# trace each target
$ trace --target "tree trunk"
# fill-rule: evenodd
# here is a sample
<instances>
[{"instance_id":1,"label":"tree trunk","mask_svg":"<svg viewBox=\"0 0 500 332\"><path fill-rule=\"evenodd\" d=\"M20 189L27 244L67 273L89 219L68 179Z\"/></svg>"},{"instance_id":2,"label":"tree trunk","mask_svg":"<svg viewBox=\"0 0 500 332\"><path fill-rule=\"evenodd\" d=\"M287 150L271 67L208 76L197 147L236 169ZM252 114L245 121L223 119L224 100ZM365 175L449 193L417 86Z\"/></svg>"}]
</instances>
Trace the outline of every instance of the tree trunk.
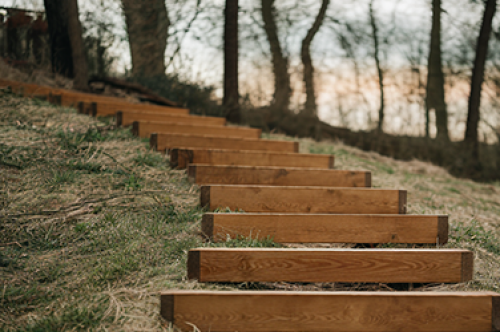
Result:
<instances>
[{"instance_id":1,"label":"tree trunk","mask_svg":"<svg viewBox=\"0 0 500 332\"><path fill-rule=\"evenodd\" d=\"M482 24L476 46L476 55L473 68L471 82L471 89L469 99L468 112L465 136L464 140L471 149L474 159L478 160L479 156L478 128L480 116L480 104L482 84L484 80L485 63L487 58L488 48L493 18L495 14L497 5L496 0L487 0L485 7Z\"/></svg>"},{"instance_id":2,"label":"tree trunk","mask_svg":"<svg viewBox=\"0 0 500 332\"><path fill-rule=\"evenodd\" d=\"M430 50L428 60L428 72L426 92L426 136L429 137L429 115L432 109L436 113L437 139L449 141L448 126L448 118L444 87L445 82L442 68L441 49L441 0L432 0L432 10L433 14L432 21L431 37Z\"/></svg>"},{"instance_id":3,"label":"tree trunk","mask_svg":"<svg viewBox=\"0 0 500 332\"><path fill-rule=\"evenodd\" d=\"M88 71L86 54L83 42L81 24L79 19L78 4L77 0L65 0L65 7L66 17L68 24L68 33L70 37L74 70L74 88L80 90L85 91L89 91L88 82Z\"/></svg>"},{"instance_id":4,"label":"tree trunk","mask_svg":"<svg viewBox=\"0 0 500 332\"><path fill-rule=\"evenodd\" d=\"M288 72L288 59L283 54L278 36L277 28L275 20L275 15L274 0L262 0L262 15L264 23L264 27L271 51L274 79L274 96L271 108L281 113L286 113L289 109L292 88L291 90L290 76Z\"/></svg>"},{"instance_id":5,"label":"tree trunk","mask_svg":"<svg viewBox=\"0 0 500 332\"><path fill-rule=\"evenodd\" d=\"M241 123L241 117L239 105L238 70L238 0L226 0L225 15L224 40L224 92L223 103L227 120L234 123Z\"/></svg>"},{"instance_id":6,"label":"tree trunk","mask_svg":"<svg viewBox=\"0 0 500 332\"><path fill-rule=\"evenodd\" d=\"M68 31L68 22L65 16L64 9L64 4L66 0L44 0L44 5L48 23L51 52L51 58L52 72L60 74L69 77L73 77L74 75L71 43Z\"/></svg>"},{"instance_id":7,"label":"tree trunk","mask_svg":"<svg viewBox=\"0 0 500 332\"><path fill-rule=\"evenodd\" d=\"M132 75L138 77L143 76L147 77L161 75L165 75L165 52L167 44L168 30L170 23L168 16L166 5L164 0L122 0L123 9L126 23L132 60Z\"/></svg>"},{"instance_id":8,"label":"tree trunk","mask_svg":"<svg viewBox=\"0 0 500 332\"><path fill-rule=\"evenodd\" d=\"M306 37L302 40L301 57L303 65L303 79L306 91L306 102L303 110L303 114L308 116L317 117L317 109L314 80L314 68L312 61L310 50L310 46L314 37L318 31L323 22L330 0L323 0L320 10L312 26L308 31Z\"/></svg>"},{"instance_id":9,"label":"tree trunk","mask_svg":"<svg viewBox=\"0 0 500 332\"><path fill-rule=\"evenodd\" d=\"M380 63L379 50L378 29L376 20L374 15L373 6L373 0L370 3L369 7L370 21L372 29L372 36L374 44L374 57L378 74L379 87L380 93L380 102L379 113L378 130L379 132L383 132L384 110L384 94L383 71Z\"/></svg>"}]
</instances>

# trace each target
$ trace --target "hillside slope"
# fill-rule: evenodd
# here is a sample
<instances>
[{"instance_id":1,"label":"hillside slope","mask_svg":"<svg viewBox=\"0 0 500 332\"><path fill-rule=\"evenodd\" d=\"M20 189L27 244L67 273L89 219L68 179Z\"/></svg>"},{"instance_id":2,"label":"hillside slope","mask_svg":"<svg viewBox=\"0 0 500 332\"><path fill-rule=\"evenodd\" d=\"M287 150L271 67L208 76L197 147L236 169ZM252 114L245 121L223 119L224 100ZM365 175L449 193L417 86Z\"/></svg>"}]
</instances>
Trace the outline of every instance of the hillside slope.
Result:
<instances>
[{"instance_id":1,"label":"hillside slope","mask_svg":"<svg viewBox=\"0 0 500 332\"><path fill-rule=\"evenodd\" d=\"M133 137L127 129L115 129L106 118L98 120L77 113L74 109L57 108L45 103L21 98L5 92L0 92L0 275L2 281L0 303L0 331L92 330L157 331L172 329L158 318L158 291L174 288L329 289L390 289L392 285L338 285L246 284L219 286L206 286L186 281L186 251L193 247L214 245L203 243L199 233L200 213L198 187L189 183L184 171L171 170L165 157L159 153L149 151L147 142ZM500 290L500 184L480 184L452 177L443 169L421 162L401 162L331 142L316 143L309 140L301 140L301 152L335 154L337 169L372 170L374 187L408 189L408 214L450 214L450 242L446 247L470 248L475 252L475 281L457 286L435 284L422 286L419 290ZM279 246L270 240L241 239L228 242L226 246ZM282 139L292 138L273 136Z\"/></svg>"}]
</instances>

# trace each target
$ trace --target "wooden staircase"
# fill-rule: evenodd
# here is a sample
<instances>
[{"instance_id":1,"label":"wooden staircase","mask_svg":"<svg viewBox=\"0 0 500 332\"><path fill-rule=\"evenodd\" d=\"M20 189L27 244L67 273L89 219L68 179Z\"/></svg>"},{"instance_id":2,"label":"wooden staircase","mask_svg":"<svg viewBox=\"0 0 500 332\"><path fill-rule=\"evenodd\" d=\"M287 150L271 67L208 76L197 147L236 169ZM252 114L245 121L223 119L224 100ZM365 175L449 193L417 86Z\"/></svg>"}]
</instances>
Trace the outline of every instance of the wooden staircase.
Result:
<instances>
[{"instance_id":1,"label":"wooden staircase","mask_svg":"<svg viewBox=\"0 0 500 332\"><path fill-rule=\"evenodd\" d=\"M132 126L134 134L144 138L150 135L150 146L162 152L169 150L171 166L180 169L187 168L190 179L201 186L201 205L211 212L219 208L244 211L245 213L206 213L202 220L202 234L213 242L222 242L239 236L265 238L272 237L276 243L308 244L308 248L197 248L188 252L188 278L207 283L284 282L297 283L457 283L473 280L473 253L469 251L433 248L421 249L321 249L311 245L315 243L346 243L372 247L378 244L413 244L440 245L448 242L448 216L406 215L406 190L372 189L370 172L333 170L334 156L299 154L297 142L265 140L257 138L261 132L250 128L225 127L225 119L190 116L186 109L127 103L122 100L0 80L0 85L9 85L15 90L28 96L47 95L47 99L78 107L81 113L97 116L116 115L117 125ZM299 331L390 332L394 331L471 332L500 331L500 294L489 292L356 292L252 291L169 291L161 294L161 316L182 330L217 331Z\"/></svg>"}]
</instances>

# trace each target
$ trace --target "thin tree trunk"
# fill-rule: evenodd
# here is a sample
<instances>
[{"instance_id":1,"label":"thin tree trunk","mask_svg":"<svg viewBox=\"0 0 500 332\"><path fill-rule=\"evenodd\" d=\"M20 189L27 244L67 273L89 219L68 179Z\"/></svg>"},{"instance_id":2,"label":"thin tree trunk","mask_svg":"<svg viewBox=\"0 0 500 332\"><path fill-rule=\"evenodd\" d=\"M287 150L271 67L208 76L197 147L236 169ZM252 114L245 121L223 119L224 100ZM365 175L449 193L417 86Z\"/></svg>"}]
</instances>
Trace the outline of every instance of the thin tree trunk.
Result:
<instances>
[{"instance_id":1,"label":"thin tree trunk","mask_svg":"<svg viewBox=\"0 0 500 332\"><path fill-rule=\"evenodd\" d=\"M272 56L272 61L274 77L274 97L271 107L279 112L284 112L288 111L290 103L292 88L291 90L290 76L288 72L288 59L283 54L278 36L275 15L274 0L262 0L262 15L264 23L264 27L269 44Z\"/></svg>"},{"instance_id":2,"label":"thin tree trunk","mask_svg":"<svg viewBox=\"0 0 500 332\"><path fill-rule=\"evenodd\" d=\"M329 4L330 0L323 0L320 10L312 26L308 31L306 37L302 40L301 55L303 66L303 79L306 91L306 101L305 106L302 112L306 115L309 116L317 117L317 107L314 80L314 68L311 57L310 48L312 41L322 24Z\"/></svg>"},{"instance_id":3,"label":"thin tree trunk","mask_svg":"<svg viewBox=\"0 0 500 332\"><path fill-rule=\"evenodd\" d=\"M369 7L370 21L372 29L372 36L374 44L374 57L376 64L378 75L379 86L380 94L379 118L378 125L378 131L383 133L384 109L384 94L383 71L380 63L379 50L378 29L376 20L374 15L373 6L373 0L370 3Z\"/></svg>"},{"instance_id":4,"label":"thin tree trunk","mask_svg":"<svg viewBox=\"0 0 500 332\"><path fill-rule=\"evenodd\" d=\"M124 11L132 59L132 74L135 76L145 76L147 77L161 75L165 75L165 52L167 44L168 30L170 23L166 6L164 0L122 0L123 10Z\"/></svg>"},{"instance_id":5,"label":"thin tree trunk","mask_svg":"<svg viewBox=\"0 0 500 332\"><path fill-rule=\"evenodd\" d=\"M226 119L231 122L236 123L241 123L241 117L239 103L238 72L238 0L226 0L225 15L224 40L224 93L223 102L225 109Z\"/></svg>"},{"instance_id":6,"label":"thin tree trunk","mask_svg":"<svg viewBox=\"0 0 500 332\"><path fill-rule=\"evenodd\" d=\"M67 22L64 11L64 2L67 0L44 0L45 13L47 17L49 34L50 39L51 59L52 72L69 77L74 77L73 66L72 51Z\"/></svg>"},{"instance_id":7,"label":"thin tree trunk","mask_svg":"<svg viewBox=\"0 0 500 332\"><path fill-rule=\"evenodd\" d=\"M432 10L433 14L432 21L431 37L430 50L428 60L428 72L426 92L426 137L430 137L429 132L429 115L431 110L435 110L436 118L437 134L436 138L448 141L449 139L448 128L448 118L444 87L445 82L442 68L441 49L441 0L432 0Z\"/></svg>"},{"instance_id":8,"label":"thin tree trunk","mask_svg":"<svg viewBox=\"0 0 500 332\"><path fill-rule=\"evenodd\" d=\"M74 88L79 90L86 91L89 89L88 84L88 71L86 55L83 41L81 24L79 19L78 4L77 0L65 0L65 7L66 17L68 24L68 33L70 37L74 70Z\"/></svg>"},{"instance_id":9,"label":"thin tree trunk","mask_svg":"<svg viewBox=\"0 0 500 332\"><path fill-rule=\"evenodd\" d=\"M478 141L478 128L480 116L480 105L482 84L484 79L485 64L488 52L489 41L492 28L492 22L496 11L497 5L496 0L487 0L485 7L482 23L476 46L476 55L473 68L471 82L471 89L469 99L468 112L465 136L464 141L470 145L471 151L474 158L478 160L479 156Z\"/></svg>"}]
</instances>

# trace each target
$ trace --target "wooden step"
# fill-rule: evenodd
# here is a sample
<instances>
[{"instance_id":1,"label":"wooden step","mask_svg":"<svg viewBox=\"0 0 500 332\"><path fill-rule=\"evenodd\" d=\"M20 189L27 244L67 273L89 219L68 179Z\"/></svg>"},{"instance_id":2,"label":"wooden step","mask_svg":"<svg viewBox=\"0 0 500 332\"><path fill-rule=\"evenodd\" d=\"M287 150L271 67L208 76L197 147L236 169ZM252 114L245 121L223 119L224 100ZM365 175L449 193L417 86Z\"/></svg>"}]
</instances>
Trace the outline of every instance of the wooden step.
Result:
<instances>
[{"instance_id":1,"label":"wooden step","mask_svg":"<svg viewBox=\"0 0 500 332\"><path fill-rule=\"evenodd\" d=\"M242 127L223 127L219 126L197 125L167 122L152 122L134 121L132 127L132 131L134 135L144 138L149 138L154 133L176 134L197 135L205 135L234 138L246 138L259 139L261 135L261 130L257 129Z\"/></svg>"},{"instance_id":2,"label":"wooden step","mask_svg":"<svg viewBox=\"0 0 500 332\"><path fill-rule=\"evenodd\" d=\"M160 114L185 115L189 115L189 110L184 108L164 106L153 105L149 104L139 104L119 102L97 102L97 116L113 116L119 111L133 111L146 112Z\"/></svg>"},{"instance_id":3,"label":"wooden step","mask_svg":"<svg viewBox=\"0 0 500 332\"><path fill-rule=\"evenodd\" d=\"M272 151L298 152L299 143L297 142L272 140L252 139L234 138L229 138L213 136L184 135L178 134L166 134L159 133L155 134L152 134L150 140L150 147L158 151L164 151L168 149L183 147L202 148L212 148L234 150L245 150Z\"/></svg>"},{"instance_id":4,"label":"wooden step","mask_svg":"<svg viewBox=\"0 0 500 332\"><path fill-rule=\"evenodd\" d=\"M242 166L207 165L191 164L188 168L188 175L194 183L201 184L238 184L284 186L318 186L341 187L371 187L371 173L364 171L353 171L322 169L280 167Z\"/></svg>"},{"instance_id":5,"label":"wooden step","mask_svg":"<svg viewBox=\"0 0 500 332\"><path fill-rule=\"evenodd\" d=\"M215 242L223 242L228 238L235 238L241 236L261 239L272 238L274 242L281 243L385 243L445 244L448 240L448 216L394 215L343 215L321 214L275 214L255 213L235 214L213 213L205 213L202 218L202 231L205 236Z\"/></svg>"},{"instance_id":6,"label":"wooden step","mask_svg":"<svg viewBox=\"0 0 500 332\"><path fill-rule=\"evenodd\" d=\"M473 252L466 250L446 249L327 249L307 248L303 249L277 248L200 248L190 250L188 256L188 278L204 282L283 282L328 283L334 282L357 283L456 283L470 281L473 277Z\"/></svg>"},{"instance_id":7,"label":"wooden step","mask_svg":"<svg viewBox=\"0 0 500 332\"><path fill-rule=\"evenodd\" d=\"M183 331L193 331L193 325L200 332L218 331L265 332L301 332L305 331L326 332L481 332L500 331L500 294L491 292L324 292L228 291L170 291L161 293L161 317L174 324Z\"/></svg>"},{"instance_id":8,"label":"wooden step","mask_svg":"<svg viewBox=\"0 0 500 332\"><path fill-rule=\"evenodd\" d=\"M285 167L330 169L334 167L334 155L288 153L263 151L245 151L231 150L183 148L170 149L170 166L173 168L184 169L189 164L231 165L246 166L268 166Z\"/></svg>"},{"instance_id":9,"label":"wooden step","mask_svg":"<svg viewBox=\"0 0 500 332\"><path fill-rule=\"evenodd\" d=\"M133 125L133 122L138 121L161 122L178 123L198 125L224 126L226 122L225 118L196 116L180 115L161 114L148 112L134 111L118 111L116 114L116 123L118 127L123 126L129 126Z\"/></svg>"},{"instance_id":10,"label":"wooden step","mask_svg":"<svg viewBox=\"0 0 500 332\"><path fill-rule=\"evenodd\" d=\"M64 106L72 106L77 107L78 103L96 103L96 116L114 116L118 110L138 110L157 113L163 113L183 115L189 115L189 110L185 108L170 106L164 106L148 104L142 104L129 102L122 98L75 91L63 89L58 89L46 86L5 80L0 80L0 84L4 84L12 87L13 91L17 93L21 93L25 96L45 95L54 94L61 95L61 104Z\"/></svg>"},{"instance_id":11,"label":"wooden step","mask_svg":"<svg viewBox=\"0 0 500 332\"><path fill-rule=\"evenodd\" d=\"M229 208L234 211L240 209L246 212L267 212L312 213L359 214L406 214L406 190L391 190L360 188L305 187L286 187L239 185L212 185L201 187L201 206L213 211L218 208Z\"/></svg>"},{"instance_id":12,"label":"wooden step","mask_svg":"<svg viewBox=\"0 0 500 332\"><path fill-rule=\"evenodd\" d=\"M39 95L47 95L51 93L55 93L57 90L50 87L33 84L19 82L4 80L0 80L0 84L11 87L12 91L15 93L20 94L26 97L29 97Z\"/></svg>"}]
</instances>

